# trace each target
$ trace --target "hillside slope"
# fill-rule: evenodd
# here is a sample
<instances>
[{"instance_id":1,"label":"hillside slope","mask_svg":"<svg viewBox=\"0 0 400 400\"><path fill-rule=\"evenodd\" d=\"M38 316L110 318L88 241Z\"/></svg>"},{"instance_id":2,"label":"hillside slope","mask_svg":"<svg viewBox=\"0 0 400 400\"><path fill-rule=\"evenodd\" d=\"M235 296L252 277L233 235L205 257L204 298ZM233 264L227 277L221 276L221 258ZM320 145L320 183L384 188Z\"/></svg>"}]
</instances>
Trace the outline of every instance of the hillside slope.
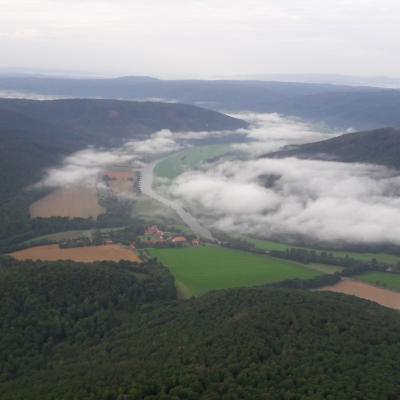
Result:
<instances>
[{"instance_id":1,"label":"hillside slope","mask_svg":"<svg viewBox=\"0 0 400 400\"><path fill-rule=\"evenodd\" d=\"M173 131L201 131L228 130L246 127L246 122L216 112L189 105L156 103L150 102L146 103L111 100L86 100L82 99L72 100L44 101L0 99L0 248L2 239L9 238L18 233L32 230L26 208L34 199L34 193L24 191L25 187L38 181L41 177L45 168L56 165L67 155L91 145L106 147L120 144L123 140L144 138L161 129L169 129Z\"/></svg>"},{"instance_id":2,"label":"hillside slope","mask_svg":"<svg viewBox=\"0 0 400 400\"><path fill-rule=\"evenodd\" d=\"M207 131L230 130L247 127L245 122L220 113L191 105L153 102L142 102L111 100L87 99L75 99L44 101L5 99L0 99L0 110L7 110L19 113L29 117L65 128L77 133L92 144L122 139L142 137L162 129L169 129L176 132L193 131Z\"/></svg>"},{"instance_id":3,"label":"hillside slope","mask_svg":"<svg viewBox=\"0 0 400 400\"><path fill-rule=\"evenodd\" d=\"M43 167L51 165L62 156L90 145L108 146L120 144L123 139L132 139L145 138L150 134L162 129L169 129L173 131L204 131L237 129L247 126L245 122L216 112L189 105L129 102L110 100L75 100L41 101L0 99L0 180L5 192L0 198L3 202L6 194L13 195L14 189L36 181Z\"/></svg>"},{"instance_id":4,"label":"hillside slope","mask_svg":"<svg viewBox=\"0 0 400 400\"><path fill-rule=\"evenodd\" d=\"M150 268L148 278L135 278L140 267L101 265L96 266L25 263L0 270L0 302L3 312L0 340L1 362L0 397L10 400L57 399L139 400L171 399L318 399L369 400L397 398L400 392L400 319L399 314L363 300L337 294L275 289L240 289L217 292L181 303L159 304L171 298L172 293L165 282L166 272L156 266Z\"/></svg>"},{"instance_id":5,"label":"hillside slope","mask_svg":"<svg viewBox=\"0 0 400 400\"><path fill-rule=\"evenodd\" d=\"M385 128L371 131L351 133L327 140L319 142L301 145L291 149L278 152L271 155L266 155L266 157L274 156L277 157L293 157L316 159L328 159L346 162L354 162L378 164L393 168L400 169L400 129Z\"/></svg>"},{"instance_id":6,"label":"hillside slope","mask_svg":"<svg viewBox=\"0 0 400 400\"><path fill-rule=\"evenodd\" d=\"M10 90L59 96L138 99L161 98L187 103L196 104L219 110L270 112L276 112L326 124L334 128L376 129L385 126L400 127L400 90L324 84L285 82L217 80L213 81L197 80L163 80L128 77L116 79L72 79L33 77L0 77L0 90Z\"/></svg>"}]
</instances>

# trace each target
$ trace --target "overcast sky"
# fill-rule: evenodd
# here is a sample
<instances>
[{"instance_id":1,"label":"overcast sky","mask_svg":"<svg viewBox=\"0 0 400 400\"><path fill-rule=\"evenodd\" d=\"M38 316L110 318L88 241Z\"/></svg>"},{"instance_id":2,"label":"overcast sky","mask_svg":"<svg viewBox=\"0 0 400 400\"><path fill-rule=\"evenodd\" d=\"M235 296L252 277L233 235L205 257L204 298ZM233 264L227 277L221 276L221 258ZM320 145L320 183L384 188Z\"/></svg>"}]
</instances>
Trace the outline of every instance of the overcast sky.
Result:
<instances>
[{"instance_id":1,"label":"overcast sky","mask_svg":"<svg viewBox=\"0 0 400 400\"><path fill-rule=\"evenodd\" d=\"M163 77L207 77L273 73L331 73L361 75L386 75L399 76L400 54L400 0L127 0L0 0L0 68L15 67L93 72L116 75L127 74L153 75Z\"/></svg>"}]
</instances>

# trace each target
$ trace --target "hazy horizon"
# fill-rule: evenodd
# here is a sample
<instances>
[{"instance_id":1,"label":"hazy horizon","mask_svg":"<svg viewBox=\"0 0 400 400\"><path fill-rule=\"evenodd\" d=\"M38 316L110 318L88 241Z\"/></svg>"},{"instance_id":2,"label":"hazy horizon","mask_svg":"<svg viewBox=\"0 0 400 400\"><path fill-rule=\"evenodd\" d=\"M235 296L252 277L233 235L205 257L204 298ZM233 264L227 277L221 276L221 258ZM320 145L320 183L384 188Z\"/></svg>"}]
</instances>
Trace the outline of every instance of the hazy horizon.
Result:
<instances>
[{"instance_id":1,"label":"hazy horizon","mask_svg":"<svg viewBox=\"0 0 400 400\"><path fill-rule=\"evenodd\" d=\"M225 0L188 0L184 2L177 0L149 0L145 2L95 0L79 1L22 0L17 4L9 0L0 0L2 11L0 18L0 48L3 56L0 62L0 68L7 69L24 68L53 71L77 71L82 74L113 76L128 75L147 75L165 78L210 78L273 74L322 74L368 76L398 76L400 24L400 4L393 0L326 1L322 3L315 0L300 1L292 0L265 2L258 0L229 2Z\"/></svg>"}]
</instances>

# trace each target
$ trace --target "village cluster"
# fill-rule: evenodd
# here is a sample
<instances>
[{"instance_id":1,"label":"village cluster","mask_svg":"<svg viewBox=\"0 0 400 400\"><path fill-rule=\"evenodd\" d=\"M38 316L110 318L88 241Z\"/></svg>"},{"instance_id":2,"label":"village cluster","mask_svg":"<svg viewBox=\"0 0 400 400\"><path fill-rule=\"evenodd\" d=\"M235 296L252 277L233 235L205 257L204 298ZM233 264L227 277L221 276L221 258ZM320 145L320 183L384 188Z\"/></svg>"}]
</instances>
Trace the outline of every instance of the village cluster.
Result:
<instances>
[{"instance_id":1,"label":"village cluster","mask_svg":"<svg viewBox=\"0 0 400 400\"><path fill-rule=\"evenodd\" d=\"M200 242L198 238L190 239L185 236L181 235L174 235L173 233L165 232L159 229L157 225L153 225L146 228L143 236L139 239L143 247L162 247L170 245L174 246L199 246Z\"/></svg>"}]
</instances>

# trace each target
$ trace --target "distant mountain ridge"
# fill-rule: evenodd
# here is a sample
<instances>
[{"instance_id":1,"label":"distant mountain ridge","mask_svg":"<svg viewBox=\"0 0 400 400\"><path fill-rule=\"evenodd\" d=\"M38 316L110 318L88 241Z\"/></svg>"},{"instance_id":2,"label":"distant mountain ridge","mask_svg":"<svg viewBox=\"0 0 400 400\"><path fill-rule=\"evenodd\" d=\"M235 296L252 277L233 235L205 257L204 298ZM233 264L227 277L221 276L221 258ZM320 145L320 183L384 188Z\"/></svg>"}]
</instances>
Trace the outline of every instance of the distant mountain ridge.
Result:
<instances>
[{"instance_id":1,"label":"distant mountain ridge","mask_svg":"<svg viewBox=\"0 0 400 400\"><path fill-rule=\"evenodd\" d=\"M323 141L301 145L294 148L280 151L266 156L283 157L295 157L311 159L330 159L343 162L348 162L371 163L393 168L400 169L400 129L388 128L384 128L370 131L351 133Z\"/></svg>"},{"instance_id":2,"label":"distant mountain ridge","mask_svg":"<svg viewBox=\"0 0 400 400\"><path fill-rule=\"evenodd\" d=\"M0 110L19 113L37 120L62 126L82 135L88 135L90 140L120 139L146 136L150 133L163 129L169 129L173 131L207 131L232 130L247 127L247 122L213 111L191 105L154 102L141 102L100 99L72 99L39 101L15 99L0 99Z\"/></svg>"},{"instance_id":3,"label":"distant mountain ridge","mask_svg":"<svg viewBox=\"0 0 400 400\"><path fill-rule=\"evenodd\" d=\"M311 83L222 80L162 80L146 77L126 77L111 79L86 79L31 77L18 77L2 76L0 80L0 91L13 91L65 97L92 97L142 100L149 99L163 99L203 106L216 110L243 111L250 111L268 113L276 112L288 116L292 116L327 125L334 128L354 128L359 130L380 128L385 126L400 127L400 90L369 87Z\"/></svg>"}]
</instances>

